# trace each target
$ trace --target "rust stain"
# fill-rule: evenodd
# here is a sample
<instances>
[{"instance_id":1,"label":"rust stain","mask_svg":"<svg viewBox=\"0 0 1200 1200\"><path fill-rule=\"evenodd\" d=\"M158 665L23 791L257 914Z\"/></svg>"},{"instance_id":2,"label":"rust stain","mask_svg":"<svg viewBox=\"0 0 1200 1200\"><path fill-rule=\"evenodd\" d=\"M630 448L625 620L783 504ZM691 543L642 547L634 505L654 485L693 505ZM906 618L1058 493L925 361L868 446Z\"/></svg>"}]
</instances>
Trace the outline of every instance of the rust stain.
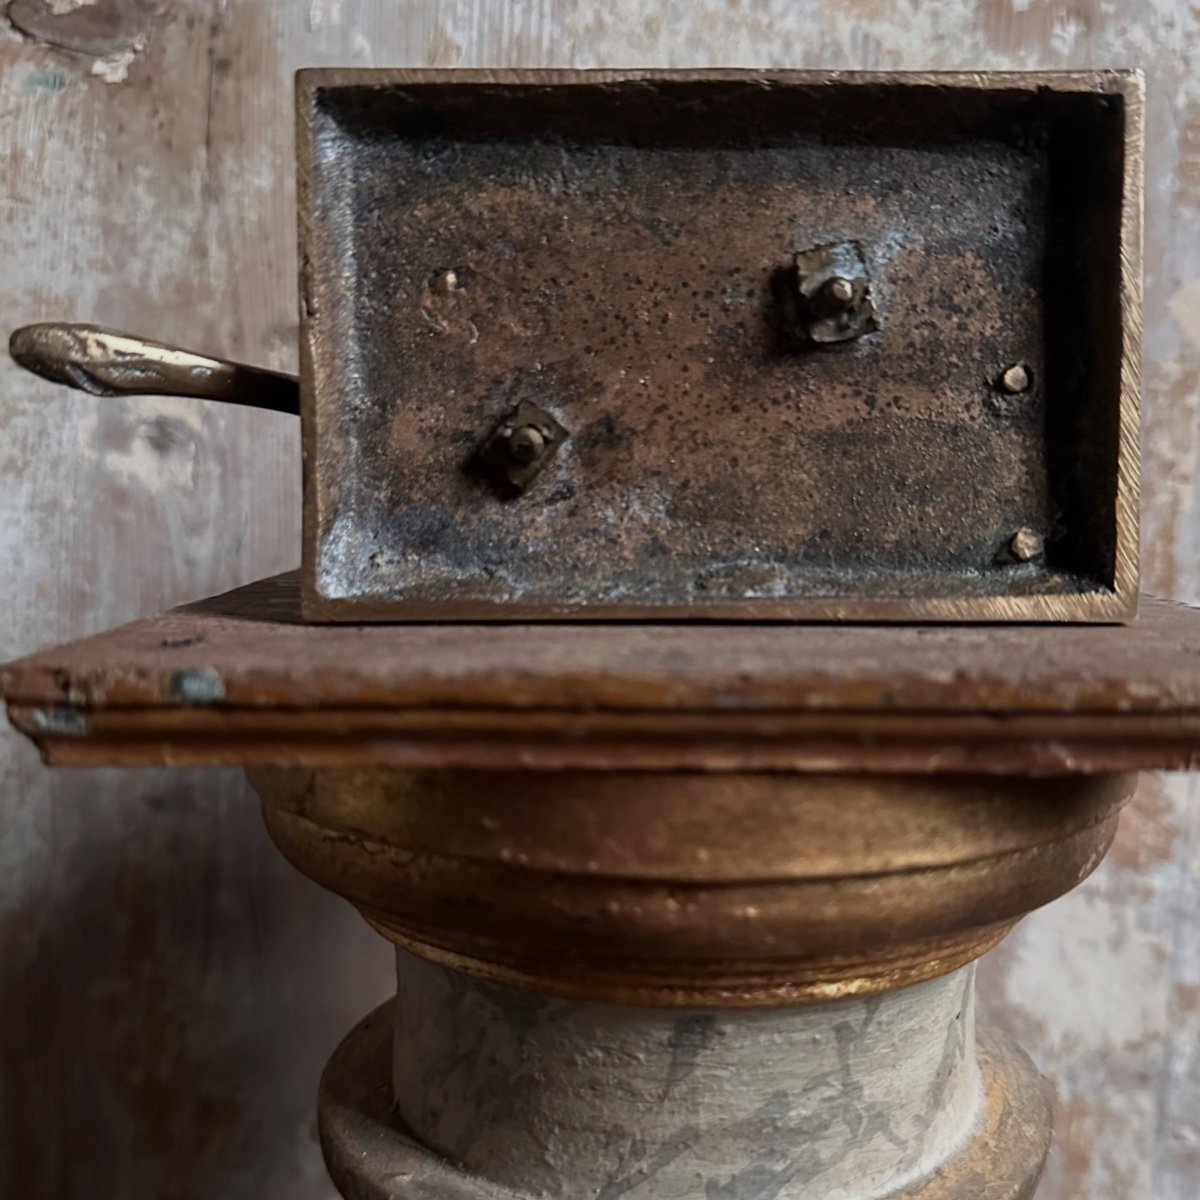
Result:
<instances>
[{"instance_id":1,"label":"rust stain","mask_svg":"<svg viewBox=\"0 0 1200 1200\"><path fill-rule=\"evenodd\" d=\"M1180 455L1180 445L1190 443L1192 435L1178 428L1176 422L1183 418L1191 422L1197 393L1200 389L1200 366L1187 361L1167 377L1162 365L1158 369L1157 392L1162 399L1148 414L1153 422L1144 439L1142 474L1150 494L1146 507L1146 533L1141 542L1143 585L1152 594L1176 596L1186 581L1177 548L1177 533L1184 525L1190 490L1186 485L1187 457ZM1195 360L1195 353L1185 345L1181 353L1191 360Z\"/></svg>"},{"instance_id":2,"label":"rust stain","mask_svg":"<svg viewBox=\"0 0 1200 1200\"><path fill-rule=\"evenodd\" d=\"M1173 990L1171 998L1172 1018L1173 1023L1183 1022L1186 1018L1200 1014L1200 984L1177 984Z\"/></svg>"},{"instance_id":3,"label":"rust stain","mask_svg":"<svg viewBox=\"0 0 1200 1200\"><path fill-rule=\"evenodd\" d=\"M1112 860L1119 869L1141 873L1154 866L1171 861L1175 855L1181 836L1180 830L1170 823L1173 807L1161 776L1146 774L1142 778L1134 798L1124 813L1118 834L1111 851Z\"/></svg>"},{"instance_id":4,"label":"rust stain","mask_svg":"<svg viewBox=\"0 0 1200 1200\"><path fill-rule=\"evenodd\" d=\"M1200 104L1192 102L1182 108L1179 117L1178 165L1176 169L1173 204L1195 208L1200 203Z\"/></svg>"}]
</instances>

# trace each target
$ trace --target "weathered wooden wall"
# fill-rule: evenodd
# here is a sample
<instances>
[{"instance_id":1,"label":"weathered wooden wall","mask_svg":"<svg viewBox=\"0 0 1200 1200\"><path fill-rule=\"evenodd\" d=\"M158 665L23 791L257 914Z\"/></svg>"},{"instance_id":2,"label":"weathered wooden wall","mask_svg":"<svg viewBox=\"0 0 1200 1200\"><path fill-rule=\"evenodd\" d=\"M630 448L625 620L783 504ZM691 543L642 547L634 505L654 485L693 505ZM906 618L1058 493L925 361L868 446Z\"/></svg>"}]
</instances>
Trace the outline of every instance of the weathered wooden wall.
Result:
<instances>
[{"instance_id":1,"label":"weathered wooden wall","mask_svg":"<svg viewBox=\"0 0 1200 1200\"><path fill-rule=\"evenodd\" d=\"M1144 533L1147 586L1157 592L1200 601L1200 523L1196 510L1200 365L1200 8L1180 0L317 0L14 0L0 35L0 197L0 329L41 318L91 319L288 369L295 363L291 70L305 64L782 66L995 68L1144 65L1150 79ZM235 773L43 773L29 748L6 732L0 753L0 1195L31 1200L268 1200L328 1198L311 1122L317 1072L342 1031L389 990L389 952L350 911L292 874L266 843L254 803ZM8 619L0 632L0 657L89 631L293 565L298 557L298 441L291 419L164 400L96 403L0 367L0 577ZM1194 1200L1200 1193L1200 804L1194 779L1147 780L1109 864L1075 895L1033 918L980 973L985 1009L1019 1035L1060 1089L1060 1129L1042 1200Z\"/></svg>"}]
</instances>

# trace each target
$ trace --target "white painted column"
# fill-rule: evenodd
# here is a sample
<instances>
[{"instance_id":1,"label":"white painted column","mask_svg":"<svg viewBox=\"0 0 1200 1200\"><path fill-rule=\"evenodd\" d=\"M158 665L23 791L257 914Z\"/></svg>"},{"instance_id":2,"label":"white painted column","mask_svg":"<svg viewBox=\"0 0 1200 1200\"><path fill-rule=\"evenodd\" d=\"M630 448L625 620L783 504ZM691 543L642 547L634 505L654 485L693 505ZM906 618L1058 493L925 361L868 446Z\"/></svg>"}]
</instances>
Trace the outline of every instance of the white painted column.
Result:
<instances>
[{"instance_id":1,"label":"white painted column","mask_svg":"<svg viewBox=\"0 0 1200 1200\"><path fill-rule=\"evenodd\" d=\"M398 1115L420 1141L469 1173L527 1196L560 1200L874 1200L927 1175L962 1148L981 1119L983 1104L975 1046L972 966L894 993L791 1008L725 1009L649 1009L559 999L482 981L398 951L393 1073Z\"/></svg>"}]
</instances>

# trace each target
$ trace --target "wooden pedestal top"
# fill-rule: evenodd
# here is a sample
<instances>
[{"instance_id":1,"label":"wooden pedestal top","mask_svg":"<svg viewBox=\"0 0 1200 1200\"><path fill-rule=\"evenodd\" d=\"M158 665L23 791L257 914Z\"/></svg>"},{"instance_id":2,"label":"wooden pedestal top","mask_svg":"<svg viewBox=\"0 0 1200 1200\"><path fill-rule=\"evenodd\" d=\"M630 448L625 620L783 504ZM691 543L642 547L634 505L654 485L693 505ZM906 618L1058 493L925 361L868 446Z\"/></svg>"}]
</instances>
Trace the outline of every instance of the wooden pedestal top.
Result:
<instances>
[{"instance_id":1,"label":"wooden pedestal top","mask_svg":"<svg viewBox=\"0 0 1200 1200\"><path fill-rule=\"evenodd\" d=\"M3 691L13 723L37 742L50 763L89 765L266 764L642 769L1086 773L1144 768L1188 769L1200 765L1200 609L1148 598L1131 626L505 625L326 626L300 623L297 576L284 575L20 660L3 669Z\"/></svg>"}]
</instances>

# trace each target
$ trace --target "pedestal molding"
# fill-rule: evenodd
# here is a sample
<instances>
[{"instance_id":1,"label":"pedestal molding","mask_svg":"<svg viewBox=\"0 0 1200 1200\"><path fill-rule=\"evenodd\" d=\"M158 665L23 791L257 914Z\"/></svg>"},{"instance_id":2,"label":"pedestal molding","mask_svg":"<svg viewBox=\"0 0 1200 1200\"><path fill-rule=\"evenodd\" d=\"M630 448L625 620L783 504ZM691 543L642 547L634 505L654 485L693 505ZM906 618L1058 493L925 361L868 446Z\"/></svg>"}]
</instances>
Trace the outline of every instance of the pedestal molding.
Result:
<instances>
[{"instance_id":1,"label":"pedestal molding","mask_svg":"<svg viewBox=\"0 0 1200 1200\"><path fill-rule=\"evenodd\" d=\"M1134 784L1131 776L1098 776L1059 781L950 777L605 773L410 772L377 768L320 771L252 769L271 837L302 872L353 902L382 934L406 949L479 977L561 995L648 1006L796 1004L893 990L957 969L995 945L1021 916L1077 885L1103 858Z\"/></svg>"}]
</instances>

